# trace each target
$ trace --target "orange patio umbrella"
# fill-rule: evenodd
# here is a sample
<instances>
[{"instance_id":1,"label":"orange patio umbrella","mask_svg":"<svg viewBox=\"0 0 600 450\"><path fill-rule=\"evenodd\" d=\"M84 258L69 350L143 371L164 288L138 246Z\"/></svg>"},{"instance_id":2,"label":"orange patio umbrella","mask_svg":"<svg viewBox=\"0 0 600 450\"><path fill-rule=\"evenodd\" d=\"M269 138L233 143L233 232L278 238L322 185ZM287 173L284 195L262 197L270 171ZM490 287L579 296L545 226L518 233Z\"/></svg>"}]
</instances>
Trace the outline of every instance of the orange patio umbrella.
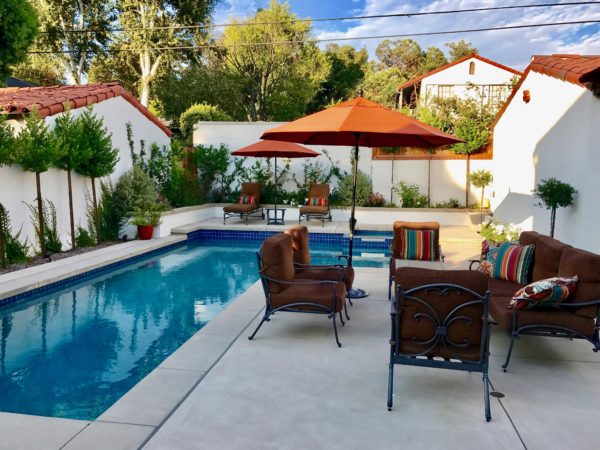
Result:
<instances>
[{"instance_id":1,"label":"orange patio umbrella","mask_svg":"<svg viewBox=\"0 0 600 450\"><path fill-rule=\"evenodd\" d=\"M316 157L321 154L303 146L290 142L283 142L271 140L263 140L234 151L232 155L238 156L255 157L274 158L274 181L277 182L277 158L295 158ZM283 224L283 218L280 223L277 218L277 200L275 199L275 214L273 222L268 222L268 224Z\"/></svg>"},{"instance_id":2,"label":"orange patio umbrella","mask_svg":"<svg viewBox=\"0 0 600 450\"><path fill-rule=\"evenodd\" d=\"M260 138L264 139L309 144L354 146L353 191L350 225L348 265L352 265L353 236L356 223L355 214L357 167L360 146L375 147L402 147L406 146L428 148L463 142L462 140L435 128L361 97L338 104L321 111L266 131Z\"/></svg>"}]
</instances>

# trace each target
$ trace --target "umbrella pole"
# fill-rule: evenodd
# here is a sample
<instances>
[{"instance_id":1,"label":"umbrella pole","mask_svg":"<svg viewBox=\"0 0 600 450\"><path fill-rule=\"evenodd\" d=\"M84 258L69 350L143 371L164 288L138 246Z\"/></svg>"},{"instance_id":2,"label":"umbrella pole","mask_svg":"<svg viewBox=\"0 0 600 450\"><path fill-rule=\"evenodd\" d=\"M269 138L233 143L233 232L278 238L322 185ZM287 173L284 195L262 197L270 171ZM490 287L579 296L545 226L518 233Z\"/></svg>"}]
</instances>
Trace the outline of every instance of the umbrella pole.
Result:
<instances>
[{"instance_id":1,"label":"umbrella pole","mask_svg":"<svg viewBox=\"0 0 600 450\"><path fill-rule=\"evenodd\" d=\"M357 138L356 143L354 150L353 182L352 200L351 211L351 216L349 226L350 230L349 239L349 251L348 266L352 268L353 248L353 237L356 224L355 214L356 200L357 177L358 171L359 145L360 135L361 134L357 133L356 138Z\"/></svg>"},{"instance_id":2,"label":"umbrella pole","mask_svg":"<svg viewBox=\"0 0 600 450\"><path fill-rule=\"evenodd\" d=\"M361 133L356 133L356 144L354 150L353 184L352 202L350 224L349 244L348 267L352 267L353 249L353 240L356 223L355 215L356 199L356 193L358 170L359 146ZM369 294L362 289L356 288L351 288L347 294L349 298L363 298L368 296Z\"/></svg>"}]
</instances>

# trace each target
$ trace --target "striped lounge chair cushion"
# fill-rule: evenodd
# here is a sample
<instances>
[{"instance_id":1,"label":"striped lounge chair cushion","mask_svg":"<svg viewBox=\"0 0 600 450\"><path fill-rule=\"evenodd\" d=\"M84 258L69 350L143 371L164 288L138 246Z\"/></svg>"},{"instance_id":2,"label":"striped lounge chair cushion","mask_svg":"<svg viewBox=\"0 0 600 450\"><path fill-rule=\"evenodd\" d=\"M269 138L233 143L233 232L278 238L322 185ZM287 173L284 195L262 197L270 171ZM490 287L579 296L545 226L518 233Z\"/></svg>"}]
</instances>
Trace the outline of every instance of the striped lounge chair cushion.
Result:
<instances>
[{"instance_id":1,"label":"striped lounge chair cushion","mask_svg":"<svg viewBox=\"0 0 600 450\"><path fill-rule=\"evenodd\" d=\"M326 198L312 197L309 199L308 206L327 206L328 203L328 199Z\"/></svg>"},{"instance_id":2,"label":"striped lounge chair cushion","mask_svg":"<svg viewBox=\"0 0 600 450\"><path fill-rule=\"evenodd\" d=\"M491 278L506 280L514 283L527 284L528 282L529 273L533 258L535 246L533 244L521 246L508 243L501 243L496 251L488 253L488 257L492 263L491 273L490 274Z\"/></svg>"},{"instance_id":3,"label":"striped lounge chair cushion","mask_svg":"<svg viewBox=\"0 0 600 450\"><path fill-rule=\"evenodd\" d=\"M404 259L413 260L436 261L435 236L435 230L425 230L403 229L402 234L400 253L399 258Z\"/></svg>"},{"instance_id":4,"label":"striped lounge chair cushion","mask_svg":"<svg viewBox=\"0 0 600 450\"><path fill-rule=\"evenodd\" d=\"M239 204L255 204L256 202L256 197L248 194L249 195L241 195L239 199Z\"/></svg>"}]
</instances>

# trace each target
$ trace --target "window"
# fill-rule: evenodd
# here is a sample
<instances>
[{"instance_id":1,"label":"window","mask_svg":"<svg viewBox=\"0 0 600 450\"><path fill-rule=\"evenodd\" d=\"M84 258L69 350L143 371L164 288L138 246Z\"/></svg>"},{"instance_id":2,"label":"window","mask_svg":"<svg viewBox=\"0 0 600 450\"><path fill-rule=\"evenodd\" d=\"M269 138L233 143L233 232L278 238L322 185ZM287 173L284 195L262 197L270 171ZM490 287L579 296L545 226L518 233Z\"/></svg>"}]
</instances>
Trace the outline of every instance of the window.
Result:
<instances>
[{"instance_id":1,"label":"window","mask_svg":"<svg viewBox=\"0 0 600 450\"><path fill-rule=\"evenodd\" d=\"M474 75L475 73L475 62L473 61L471 61L469 65L469 75Z\"/></svg>"},{"instance_id":2,"label":"window","mask_svg":"<svg viewBox=\"0 0 600 450\"><path fill-rule=\"evenodd\" d=\"M438 85L438 89L437 96L440 98L448 98L453 97L454 93L454 86L452 85Z\"/></svg>"},{"instance_id":3,"label":"window","mask_svg":"<svg viewBox=\"0 0 600 450\"><path fill-rule=\"evenodd\" d=\"M488 100L490 104L499 104L504 102L508 96L509 92L509 87L505 85L489 85L489 98Z\"/></svg>"}]
</instances>

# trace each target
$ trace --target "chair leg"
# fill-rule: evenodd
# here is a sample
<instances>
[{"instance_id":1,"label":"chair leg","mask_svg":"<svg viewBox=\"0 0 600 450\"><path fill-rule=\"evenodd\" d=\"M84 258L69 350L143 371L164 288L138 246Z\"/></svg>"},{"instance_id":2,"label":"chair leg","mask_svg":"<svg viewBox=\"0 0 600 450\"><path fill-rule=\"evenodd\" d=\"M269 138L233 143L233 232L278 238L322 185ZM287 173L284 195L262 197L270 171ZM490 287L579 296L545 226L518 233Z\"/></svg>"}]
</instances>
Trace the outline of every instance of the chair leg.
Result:
<instances>
[{"instance_id":1,"label":"chair leg","mask_svg":"<svg viewBox=\"0 0 600 450\"><path fill-rule=\"evenodd\" d=\"M265 313L265 314L255 330L252 334L252 335L248 337L249 340L253 340L253 339L265 321L269 321L269 317L268 319L269 314L267 313Z\"/></svg>"},{"instance_id":2,"label":"chair leg","mask_svg":"<svg viewBox=\"0 0 600 450\"><path fill-rule=\"evenodd\" d=\"M388 392L387 405L388 411L392 411L393 401L393 380L394 364L390 362L389 366L388 385Z\"/></svg>"},{"instance_id":3,"label":"chair leg","mask_svg":"<svg viewBox=\"0 0 600 450\"><path fill-rule=\"evenodd\" d=\"M502 366L504 372L507 372L507 367L509 363L513 349L514 345L514 342L517 337L517 335L514 331L511 335L511 341L509 347L508 353L504 364Z\"/></svg>"},{"instance_id":4,"label":"chair leg","mask_svg":"<svg viewBox=\"0 0 600 450\"><path fill-rule=\"evenodd\" d=\"M393 278L390 274L389 278L388 293L388 300L391 301L391 290L393 282Z\"/></svg>"},{"instance_id":5,"label":"chair leg","mask_svg":"<svg viewBox=\"0 0 600 450\"><path fill-rule=\"evenodd\" d=\"M343 346L342 345L339 340L338 336L336 320L336 316L335 313L333 313L331 318L333 323L334 334L336 342L339 348L340 347Z\"/></svg>"},{"instance_id":6,"label":"chair leg","mask_svg":"<svg viewBox=\"0 0 600 450\"><path fill-rule=\"evenodd\" d=\"M348 315L348 311L346 302L344 302L344 309L345 315L347 320L350 320L350 316ZM349 297L346 298L350 301Z\"/></svg>"},{"instance_id":7,"label":"chair leg","mask_svg":"<svg viewBox=\"0 0 600 450\"><path fill-rule=\"evenodd\" d=\"M489 389L489 380L487 372L486 371L483 375L484 391L485 413L486 420L488 423L491 419L491 410L490 406Z\"/></svg>"},{"instance_id":8,"label":"chair leg","mask_svg":"<svg viewBox=\"0 0 600 450\"><path fill-rule=\"evenodd\" d=\"M343 327L344 325L345 327L345 323L343 319L342 313L340 310L339 315L340 321Z\"/></svg>"}]
</instances>

